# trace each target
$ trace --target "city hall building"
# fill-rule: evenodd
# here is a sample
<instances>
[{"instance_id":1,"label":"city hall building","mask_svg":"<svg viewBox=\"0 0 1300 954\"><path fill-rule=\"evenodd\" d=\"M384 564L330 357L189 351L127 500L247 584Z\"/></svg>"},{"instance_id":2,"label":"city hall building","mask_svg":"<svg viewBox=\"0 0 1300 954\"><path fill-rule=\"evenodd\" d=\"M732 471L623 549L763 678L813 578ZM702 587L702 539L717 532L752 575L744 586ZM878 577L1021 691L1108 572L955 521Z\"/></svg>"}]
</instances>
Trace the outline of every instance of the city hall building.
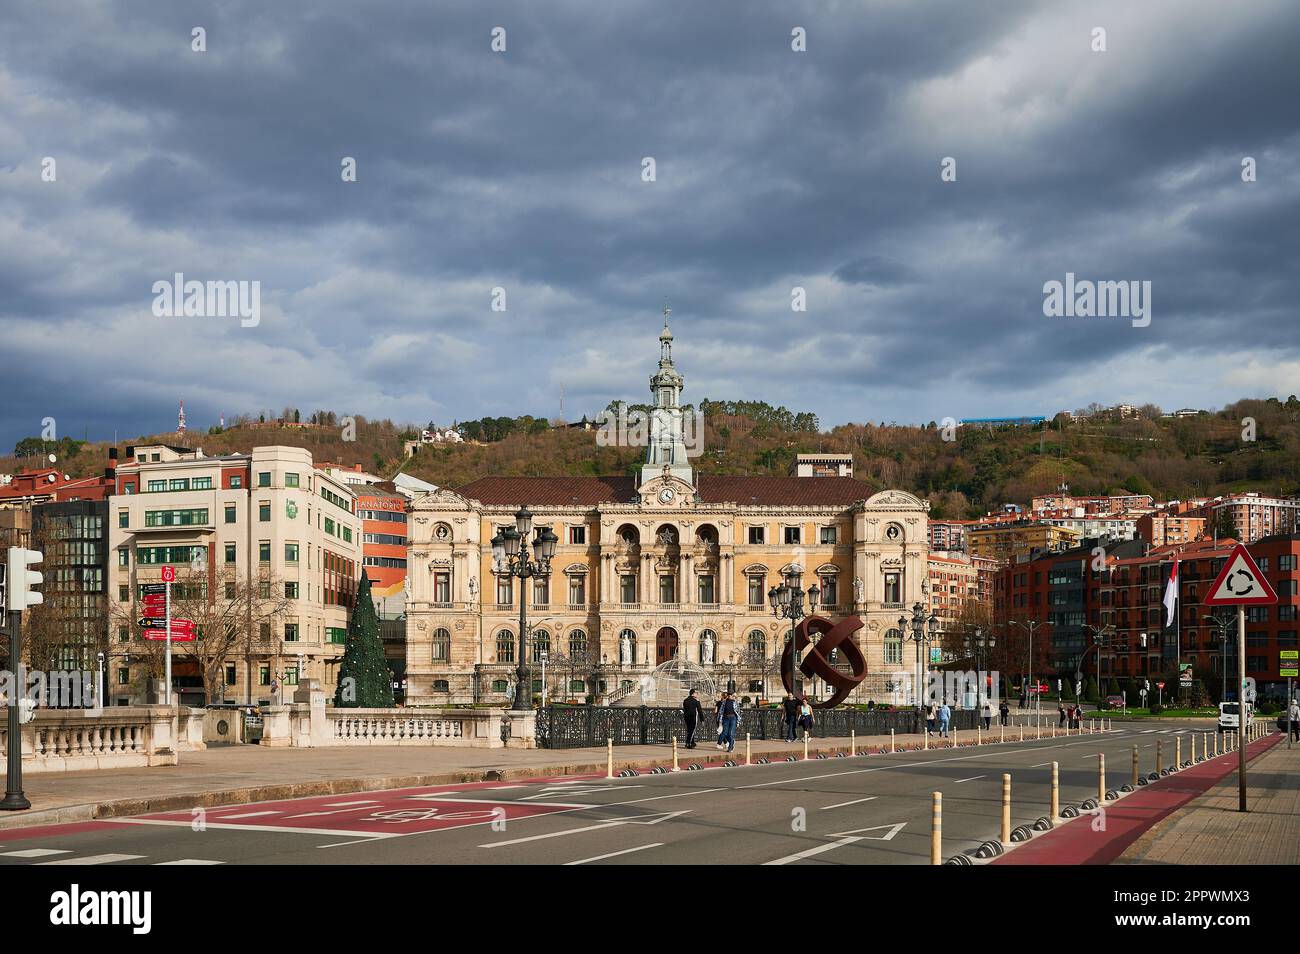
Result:
<instances>
[{"instance_id":1,"label":"city hall building","mask_svg":"<svg viewBox=\"0 0 1300 954\"><path fill-rule=\"evenodd\" d=\"M658 369L650 380L654 401L644 463L637 477L485 477L454 490L446 488L415 498L410 511L407 623L407 701L414 705L505 701L516 677L520 584L527 586L528 658L535 693L542 690L542 655L546 655L546 690L550 699L583 699L588 693L610 700L629 693L657 667L676 658L701 665L721 686L734 679L740 692L778 697L780 682L773 662L785 646L790 622L774 618L766 595L795 564L802 569L802 586L822 589L818 613L834 620L857 614L865 625L854 635L867 661L869 674L852 699L886 701L895 691L896 673L914 671L915 645L904 641L897 622L905 607L926 599L928 502L894 489L873 493L843 465L819 466L823 455L802 455L789 477L696 475L687 456L687 425L680 399L685 382L672 363L672 333L665 322ZM559 538L549 576L520 580L494 567L491 541L523 505Z\"/></svg>"}]
</instances>

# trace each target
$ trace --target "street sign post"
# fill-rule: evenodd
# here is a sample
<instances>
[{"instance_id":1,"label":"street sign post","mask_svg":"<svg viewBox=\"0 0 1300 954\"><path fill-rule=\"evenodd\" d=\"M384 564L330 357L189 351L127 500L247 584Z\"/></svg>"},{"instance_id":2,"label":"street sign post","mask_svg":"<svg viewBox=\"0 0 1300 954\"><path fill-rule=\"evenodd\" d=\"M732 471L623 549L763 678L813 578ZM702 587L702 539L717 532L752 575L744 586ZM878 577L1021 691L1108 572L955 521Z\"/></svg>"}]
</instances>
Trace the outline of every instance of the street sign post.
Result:
<instances>
[{"instance_id":1,"label":"street sign post","mask_svg":"<svg viewBox=\"0 0 1300 954\"><path fill-rule=\"evenodd\" d=\"M172 631L170 598L172 584L175 580L175 568L169 565L162 567L161 577L165 587L165 671L164 704L171 705L172 683Z\"/></svg>"},{"instance_id":2,"label":"street sign post","mask_svg":"<svg viewBox=\"0 0 1300 954\"><path fill-rule=\"evenodd\" d=\"M1246 708L1247 691L1245 671L1246 638L1245 625L1245 606L1250 605L1269 605L1277 603L1277 595L1243 544L1236 544L1218 576L1203 599L1203 603L1211 605L1235 605L1237 609L1238 669L1238 738L1239 812L1247 812L1246 787Z\"/></svg>"}]
</instances>

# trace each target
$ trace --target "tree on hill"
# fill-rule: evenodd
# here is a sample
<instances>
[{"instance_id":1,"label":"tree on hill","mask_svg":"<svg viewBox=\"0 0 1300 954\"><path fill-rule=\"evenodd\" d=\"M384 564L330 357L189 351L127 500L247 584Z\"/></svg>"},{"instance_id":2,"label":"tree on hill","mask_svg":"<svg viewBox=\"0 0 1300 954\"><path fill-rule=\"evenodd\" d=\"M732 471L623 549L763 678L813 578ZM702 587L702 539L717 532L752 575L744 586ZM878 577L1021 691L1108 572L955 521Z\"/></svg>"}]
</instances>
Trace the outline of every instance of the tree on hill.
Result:
<instances>
[{"instance_id":1,"label":"tree on hill","mask_svg":"<svg viewBox=\"0 0 1300 954\"><path fill-rule=\"evenodd\" d=\"M384 708L393 706L392 681L379 635L379 622L371 595L371 583L363 570L356 597L356 603L349 622L344 653L334 700L335 707L356 708Z\"/></svg>"}]
</instances>

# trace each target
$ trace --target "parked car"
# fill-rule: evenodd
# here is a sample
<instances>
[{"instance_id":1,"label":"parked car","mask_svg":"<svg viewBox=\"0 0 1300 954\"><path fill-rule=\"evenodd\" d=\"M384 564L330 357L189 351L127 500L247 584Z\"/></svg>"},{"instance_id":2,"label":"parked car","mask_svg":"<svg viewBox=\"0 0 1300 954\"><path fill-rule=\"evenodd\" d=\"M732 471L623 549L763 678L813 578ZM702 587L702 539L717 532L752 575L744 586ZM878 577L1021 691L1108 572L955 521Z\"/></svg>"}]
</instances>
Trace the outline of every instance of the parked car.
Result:
<instances>
[{"instance_id":1,"label":"parked car","mask_svg":"<svg viewBox=\"0 0 1300 954\"><path fill-rule=\"evenodd\" d=\"M1120 709L1124 707L1124 697L1121 695L1111 695L1106 697L1105 704L1107 709Z\"/></svg>"},{"instance_id":2,"label":"parked car","mask_svg":"<svg viewBox=\"0 0 1300 954\"><path fill-rule=\"evenodd\" d=\"M1237 731L1239 724L1239 707L1237 702L1223 702L1219 704L1218 732ZM1253 706L1247 701L1245 711L1245 717L1248 722L1253 718Z\"/></svg>"}]
</instances>

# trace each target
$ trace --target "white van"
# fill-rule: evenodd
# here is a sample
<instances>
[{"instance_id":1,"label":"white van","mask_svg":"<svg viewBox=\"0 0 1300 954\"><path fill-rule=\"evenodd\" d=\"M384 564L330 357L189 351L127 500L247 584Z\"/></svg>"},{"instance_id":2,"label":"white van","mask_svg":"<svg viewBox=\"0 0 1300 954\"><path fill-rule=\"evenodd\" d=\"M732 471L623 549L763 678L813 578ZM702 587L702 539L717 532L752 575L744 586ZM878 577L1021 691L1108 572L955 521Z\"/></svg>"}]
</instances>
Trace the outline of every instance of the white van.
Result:
<instances>
[{"instance_id":1,"label":"white van","mask_svg":"<svg viewBox=\"0 0 1300 954\"><path fill-rule=\"evenodd\" d=\"M1238 702L1224 702L1219 704L1218 729L1220 733L1228 731L1236 732L1239 727L1239 713ZM1254 715L1251 704L1247 703L1245 707L1245 714L1248 724Z\"/></svg>"}]
</instances>

